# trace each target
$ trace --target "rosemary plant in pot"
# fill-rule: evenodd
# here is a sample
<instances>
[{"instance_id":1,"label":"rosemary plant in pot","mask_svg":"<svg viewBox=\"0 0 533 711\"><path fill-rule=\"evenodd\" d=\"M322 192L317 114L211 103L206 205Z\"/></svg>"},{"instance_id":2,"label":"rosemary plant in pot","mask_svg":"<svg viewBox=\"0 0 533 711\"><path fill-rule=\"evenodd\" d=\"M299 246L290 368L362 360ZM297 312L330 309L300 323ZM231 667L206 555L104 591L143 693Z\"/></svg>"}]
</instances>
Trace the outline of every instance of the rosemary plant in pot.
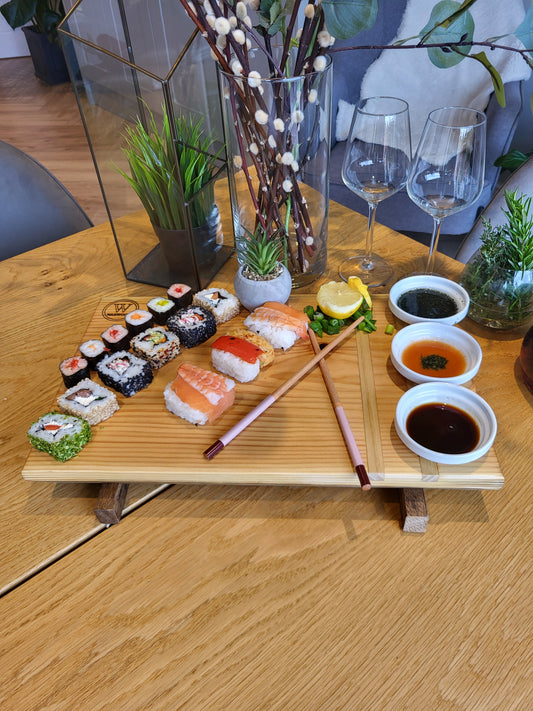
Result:
<instances>
[{"instance_id":1,"label":"rosemary plant in pot","mask_svg":"<svg viewBox=\"0 0 533 711\"><path fill-rule=\"evenodd\" d=\"M272 233L258 224L254 233L246 230L246 238L239 241L238 253L240 264L234 280L234 291L242 305L250 311L263 304L267 301L277 301L284 303L289 299L292 286L292 277L283 262L284 254L284 244L281 234Z\"/></svg>"},{"instance_id":2,"label":"rosemary plant in pot","mask_svg":"<svg viewBox=\"0 0 533 711\"><path fill-rule=\"evenodd\" d=\"M125 144L123 150L129 166L130 174L118 169L137 194L149 217L168 265L170 279L190 281L195 272L199 289L201 283L205 281L200 272L208 271L214 262L222 238L219 212L215 201L214 186L218 170L218 154L213 152L214 139L202 130L203 119L196 120L183 116L177 116L173 131L170 118L164 106L161 128L159 129L154 116L146 106L148 128L139 117L135 124L127 127L124 134Z\"/></svg>"},{"instance_id":3,"label":"rosemary plant in pot","mask_svg":"<svg viewBox=\"0 0 533 711\"><path fill-rule=\"evenodd\" d=\"M461 281L470 296L469 317L479 323L490 328L507 329L517 327L533 319L533 218L530 218L531 197L523 195L518 196L517 190L504 192L507 210L501 209L508 221L499 225L493 225L491 220L483 220L484 230L481 236L481 245L471 258L464 269Z\"/></svg>"}]
</instances>

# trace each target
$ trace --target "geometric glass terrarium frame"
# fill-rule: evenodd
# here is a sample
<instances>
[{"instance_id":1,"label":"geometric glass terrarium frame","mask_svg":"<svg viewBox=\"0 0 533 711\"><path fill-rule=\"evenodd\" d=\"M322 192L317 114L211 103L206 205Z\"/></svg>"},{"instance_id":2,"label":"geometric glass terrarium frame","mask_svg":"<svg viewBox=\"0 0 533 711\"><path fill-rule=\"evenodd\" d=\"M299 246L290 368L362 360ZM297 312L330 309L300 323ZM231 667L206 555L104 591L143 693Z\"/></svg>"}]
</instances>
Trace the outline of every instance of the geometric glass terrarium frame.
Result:
<instances>
[{"instance_id":1,"label":"geometric glass terrarium frame","mask_svg":"<svg viewBox=\"0 0 533 711\"><path fill-rule=\"evenodd\" d=\"M108 215L125 276L131 280L165 287L174 282L185 282L197 290L205 287L233 251L233 233L220 102L215 65L206 42L192 25L181 4L173 0L138 0L131 2L120 0L65 0L67 13L59 28L61 40ZM164 109L169 117L176 161L180 142L175 132L175 120L179 117L202 122L203 136L215 139L209 151L214 160L215 170L211 183L186 202L180 180L181 198L186 214L186 228L181 234L159 239L136 193L119 171L130 172L123 148L125 129L140 120L147 130L151 113L160 128ZM213 209L204 227L193 224L194 200L203 200L208 190L214 190ZM201 150L198 146L186 146L196 151Z\"/></svg>"}]
</instances>

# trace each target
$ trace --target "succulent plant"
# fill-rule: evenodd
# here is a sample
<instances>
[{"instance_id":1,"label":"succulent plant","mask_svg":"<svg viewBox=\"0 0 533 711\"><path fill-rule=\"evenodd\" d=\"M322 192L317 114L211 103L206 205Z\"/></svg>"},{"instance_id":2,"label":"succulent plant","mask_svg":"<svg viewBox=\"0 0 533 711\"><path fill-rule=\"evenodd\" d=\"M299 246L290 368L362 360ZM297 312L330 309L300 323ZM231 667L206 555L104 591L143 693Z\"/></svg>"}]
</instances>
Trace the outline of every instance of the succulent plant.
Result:
<instances>
[{"instance_id":1,"label":"succulent plant","mask_svg":"<svg viewBox=\"0 0 533 711\"><path fill-rule=\"evenodd\" d=\"M244 227L247 236L240 240L238 250L240 260L247 270L260 277L266 277L276 274L279 270L279 265L282 261L284 256L284 244L281 229L269 235L269 229L264 229L259 223L253 233Z\"/></svg>"}]
</instances>

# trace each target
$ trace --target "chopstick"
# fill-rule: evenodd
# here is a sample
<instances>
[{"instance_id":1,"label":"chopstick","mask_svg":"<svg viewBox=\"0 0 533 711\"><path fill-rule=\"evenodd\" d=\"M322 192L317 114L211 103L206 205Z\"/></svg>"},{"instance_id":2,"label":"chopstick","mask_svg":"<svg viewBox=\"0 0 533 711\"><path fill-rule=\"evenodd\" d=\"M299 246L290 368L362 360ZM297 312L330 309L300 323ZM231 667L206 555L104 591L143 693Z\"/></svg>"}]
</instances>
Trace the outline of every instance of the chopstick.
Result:
<instances>
[{"instance_id":1,"label":"chopstick","mask_svg":"<svg viewBox=\"0 0 533 711\"><path fill-rule=\"evenodd\" d=\"M363 319L363 316L351 324L323 349L317 354L283 384L263 400L237 423L204 451L204 456L209 460L213 458L250 424L294 386L300 380L323 358L349 335L350 335Z\"/></svg>"},{"instance_id":2,"label":"chopstick","mask_svg":"<svg viewBox=\"0 0 533 711\"><path fill-rule=\"evenodd\" d=\"M326 362L321 359L319 366L341 431L351 460L356 474L363 490L371 490L371 484L354 436L349 424L347 417ZM313 331L309 329L309 337L313 348L316 354L320 352L320 347Z\"/></svg>"}]
</instances>

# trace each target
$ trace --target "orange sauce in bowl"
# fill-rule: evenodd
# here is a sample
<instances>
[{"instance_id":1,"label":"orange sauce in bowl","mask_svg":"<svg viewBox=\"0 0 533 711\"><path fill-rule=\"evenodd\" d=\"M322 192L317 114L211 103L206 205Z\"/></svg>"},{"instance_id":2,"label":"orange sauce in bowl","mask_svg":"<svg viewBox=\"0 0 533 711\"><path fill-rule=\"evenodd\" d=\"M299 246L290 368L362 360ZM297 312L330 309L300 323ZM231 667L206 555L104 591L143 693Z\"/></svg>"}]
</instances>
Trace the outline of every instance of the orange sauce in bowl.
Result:
<instances>
[{"instance_id":1,"label":"orange sauce in bowl","mask_svg":"<svg viewBox=\"0 0 533 711\"><path fill-rule=\"evenodd\" d=\"M442 341L430 340L421 340L408 345L402 353L402 361L404 365L414 372L437 378L446 378L460 375L466 371L466 358L460 350Z\"/></svg>"}]
</instances>

